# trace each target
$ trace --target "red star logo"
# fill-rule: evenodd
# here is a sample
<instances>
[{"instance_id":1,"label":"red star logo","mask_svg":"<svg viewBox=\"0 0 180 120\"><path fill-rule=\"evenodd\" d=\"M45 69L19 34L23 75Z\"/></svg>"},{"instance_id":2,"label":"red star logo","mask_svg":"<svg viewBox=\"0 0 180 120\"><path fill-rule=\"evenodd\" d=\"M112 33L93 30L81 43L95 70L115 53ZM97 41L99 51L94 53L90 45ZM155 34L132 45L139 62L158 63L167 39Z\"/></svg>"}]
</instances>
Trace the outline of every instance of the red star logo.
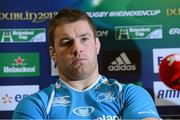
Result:
<instances>
[{"instance_id":1,"label":"red star logo","mask_svg":"<svg viewBox=\"0 0 180 120\"><path fill-rule=\"evenodd\" d=\"M4 94L6 95L3 97L2 96L3 103L11 103L12 101L12 97L8 96L8 94Z\"/></svg>"},{"instance_id":2,"label":"red star logo","mask_svg":"<svg viewBox=\"0 0 180 120\"><path fill-rule=\"evenodd\" d=\"M16 65L22 65L24 61L24 59L22 59L19 55L17 59L15 59Z\"/></svg>"}]
</instances>

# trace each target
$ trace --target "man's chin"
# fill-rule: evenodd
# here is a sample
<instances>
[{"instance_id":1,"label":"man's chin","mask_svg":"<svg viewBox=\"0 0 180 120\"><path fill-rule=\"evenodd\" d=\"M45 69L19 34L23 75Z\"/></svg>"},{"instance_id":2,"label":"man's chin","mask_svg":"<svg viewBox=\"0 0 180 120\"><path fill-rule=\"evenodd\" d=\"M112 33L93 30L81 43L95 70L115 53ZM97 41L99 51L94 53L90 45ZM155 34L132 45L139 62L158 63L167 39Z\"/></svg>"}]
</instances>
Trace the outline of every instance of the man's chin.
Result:
<instances>
[{"instance_id":1,"label":"man's chin","mask_svg":"<svg viewBox=\"0 0 180 120\"><path fill-rule=\"evenodd\" d=\"M80 80L84 80L84 79L88 78L89 74L85 73L80 73L76 72L71 75L72 80L76 81Z\"/></svg>"}]
</instances>

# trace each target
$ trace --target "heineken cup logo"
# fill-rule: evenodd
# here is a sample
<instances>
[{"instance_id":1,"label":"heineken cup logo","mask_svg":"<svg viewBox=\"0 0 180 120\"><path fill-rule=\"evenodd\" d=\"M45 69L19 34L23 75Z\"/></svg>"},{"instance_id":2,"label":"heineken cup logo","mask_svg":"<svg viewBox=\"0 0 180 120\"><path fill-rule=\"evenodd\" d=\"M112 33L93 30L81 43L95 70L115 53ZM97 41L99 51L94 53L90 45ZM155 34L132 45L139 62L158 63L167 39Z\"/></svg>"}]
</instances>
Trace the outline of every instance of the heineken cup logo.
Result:
<instances>
[{"instance_id":1,"label":"heineken cup logo","mask_svg":"<svg viewBox=\"0 0 180 120\"><path fill-rule=\"evenodd\" d=\"M35 42L45 42L46 40L46 32L44 28L38 28L40 29L34 28L36 29L0 29L0 43L20 43Z\"/></svg>"},{"instance_id":2,"label":"heineken cup logo","mask_svg":"<svg viewBox=\"0 0 180 120\"><path fill-rule=\"evenodd\" d=\"M0 73L0 77L3 76L3 77L8 76L38 76L39 74L39 54L37 53L18 53L20 54L16 53L3 53L1 54L0 54L2 57L2 63L0 63L0 68L1 72Z\"/></svg>"},{"instance_id":3,"label":"heineken cup logo","mask_svg":"<svg viewBox=\"0 0 180 120\"><path fill-rule=\"evenodd\" d=\"M115 26L115 39L118 40L127 40L142 39L161 39L163 38L162 31L162 26L160 25L140 25L138 26Z\"/></svg>"}]
</instances>

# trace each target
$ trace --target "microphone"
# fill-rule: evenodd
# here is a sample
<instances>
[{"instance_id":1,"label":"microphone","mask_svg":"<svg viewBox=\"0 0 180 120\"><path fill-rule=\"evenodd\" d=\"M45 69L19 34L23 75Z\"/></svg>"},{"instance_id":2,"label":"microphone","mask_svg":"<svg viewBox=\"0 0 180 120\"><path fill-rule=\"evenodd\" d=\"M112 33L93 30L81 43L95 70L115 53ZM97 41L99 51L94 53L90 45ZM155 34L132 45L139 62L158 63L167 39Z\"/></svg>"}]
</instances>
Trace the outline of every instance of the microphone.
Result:
<instances>
[{"instance_id":1,"label":"microphone","mask_svg":"<svg viewBox=\"0 0 180 120\"><path fill-rule=\"evenodd\" d=\"M175 90L180 90L180 54L171 54L167 56L161 61L159 68L159 74L160 80L164 83L169 87Z\"/></svg>"}]
</instances>

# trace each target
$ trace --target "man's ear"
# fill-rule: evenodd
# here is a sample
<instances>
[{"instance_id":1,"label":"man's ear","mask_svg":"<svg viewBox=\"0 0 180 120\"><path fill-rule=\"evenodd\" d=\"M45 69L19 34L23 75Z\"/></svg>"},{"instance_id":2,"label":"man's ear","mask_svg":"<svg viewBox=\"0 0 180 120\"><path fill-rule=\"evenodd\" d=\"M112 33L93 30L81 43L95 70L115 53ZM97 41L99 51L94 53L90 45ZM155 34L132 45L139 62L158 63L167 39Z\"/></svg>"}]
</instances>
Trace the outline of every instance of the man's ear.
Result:
<instances>
[{"instance_id":1,"label":"man's ear","mask_svg":"<svg viewBox=\"0 0 180 120\"><path fill-rule=\"evenodd\" d=\"M51 46L50 45L49 50L50 56L52 60L56 63L57 59L56 57L55 48Z\"/></svg>"},{"instance_id":2,"label":"man's ear","mask_svg":"<svg viewBox=\"0 0 180 120\"><path fill-rule=\"evenodd\" d=\"M101 44L98 37L95 38L95 42L96 46L95 44L96 50L97 56L99 54L100 50Z\"/></svg>"}]
</instances>

